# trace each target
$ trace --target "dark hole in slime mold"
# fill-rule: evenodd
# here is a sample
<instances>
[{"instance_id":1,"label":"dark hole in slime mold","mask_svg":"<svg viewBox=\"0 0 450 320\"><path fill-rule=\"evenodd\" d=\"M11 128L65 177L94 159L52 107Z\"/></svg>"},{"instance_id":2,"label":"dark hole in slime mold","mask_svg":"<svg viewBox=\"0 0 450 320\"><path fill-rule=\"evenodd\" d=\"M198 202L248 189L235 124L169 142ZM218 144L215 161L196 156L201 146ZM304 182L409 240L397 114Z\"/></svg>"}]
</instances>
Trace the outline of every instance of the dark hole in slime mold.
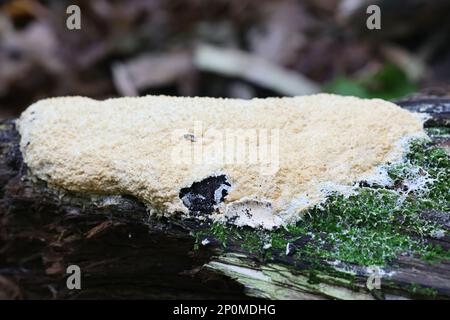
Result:
<instances>
[{"instance_id":1,"label":"dark hole in slime mold","mask_svg":"<svg viewBox=\"0 0 450 320\"><path fill-rule=\"evenodd\" d=\"M228 194L227 188L231 186L225 175L220 175L218 176L210 176L198 182L194 182L190 187L182 188L180 191L179 196L183 203L191 212L209 214L214 211L214 206L223 201ZM216 199L215 192L221 188L222 188L221 192L220 199ZM220 200L217 203L216 200Z\"/></svg>"}]
</instances>

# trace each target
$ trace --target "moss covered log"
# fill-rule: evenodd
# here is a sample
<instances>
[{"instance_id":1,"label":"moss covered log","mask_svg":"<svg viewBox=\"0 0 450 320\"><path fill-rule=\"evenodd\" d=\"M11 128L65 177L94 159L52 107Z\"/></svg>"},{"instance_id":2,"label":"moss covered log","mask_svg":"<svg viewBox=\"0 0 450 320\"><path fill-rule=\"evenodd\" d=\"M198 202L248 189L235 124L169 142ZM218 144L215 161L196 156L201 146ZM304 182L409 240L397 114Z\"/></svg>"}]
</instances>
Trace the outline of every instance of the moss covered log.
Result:
<instances>
[{"instance_id":1,"label":"moss covered log","mask_svg":"<svg viewBox=\"0 0 450 320\"><path fill-rule=\"evenodd\" d=\"M404 162L389 166L388 175L395 182L391 188L361 183L354 194L345 196L333 193L324 204L309 210L298 224L270 232L214 223L151 217L145 206L133 197L77 194L51 188L29 176L18 147L19 137L12 120L0 123L0 298L205 298L344 299L450 298L450 219L449 100L435 97L420 97L398 102L406 109L431 114L426 126L432 141L414 141ZM66 267L71 264L78 264L82 271L82 290L68 290L66 286Z\"/></svg>"}]
</instances>

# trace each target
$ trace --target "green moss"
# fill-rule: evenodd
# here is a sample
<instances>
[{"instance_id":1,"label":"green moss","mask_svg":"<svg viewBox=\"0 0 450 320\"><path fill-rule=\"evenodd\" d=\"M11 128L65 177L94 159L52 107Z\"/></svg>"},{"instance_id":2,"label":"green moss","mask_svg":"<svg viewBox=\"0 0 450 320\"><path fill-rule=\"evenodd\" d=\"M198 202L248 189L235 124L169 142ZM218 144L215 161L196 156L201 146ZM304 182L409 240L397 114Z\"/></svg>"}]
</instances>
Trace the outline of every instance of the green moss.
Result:
<instances>
[{"instance_id":1,"label":"green moss","mask_svg":"<svg viewBox=\"0 0 450 320\"><path fill-rule=\"evenodd\" d=\"M408 291L416 295L425 296L432 298L436 298L438 293L436 289L423 287L417 284L412 284L408 287Z\"/></svg>"},{"instance_id":2,"label":"green moss","mask_svg":"<svg viewBox=\"0 0 450 320\"><path fill-rule=\"evenodd\" d=\"M421 214L424 210L450 211L450 160L444 151L423 141L416 141L410 145L410 151L402 164L391 165L388 170L388 174L394 182L393 187L360 187L355 194L347 197L339 194L332 194L325 203L307 211L298 223L272 231L256 230L250 228L214 223L209 228L196 232L197 242L209 236L217 240L225 247L230 246L256 255L262 259L290 258L300 262L323 267L322 259L343 261L360 265L384 265L390 262L399 254L418 254L428 261L436 261L449 258L450 254L446 251L427 243L425 238L440 228L432 223L422 219ZM295 250L286 258L286 247L289 243ZM421 187L415 190L415 185Z\"/></svg>"},{"instance_id":3,"label":"green moss","mask_svg":"<svg viewBox=\"0 0 450 320\"><path fill-rule=\"evenodd\" d=\"M424 251L422 255L422 259L430 263L438 263L444 260L450 260L450 251L448 251L444 250L441 246L437 245L428 245L428 247Z\"/></svg>"},{"instance_id":4,"label":"green moss","mask_svg":"<svg viewBox=\"0 0 450 320\"><path fill-rule=\"evenodd\" d=\"M448 127L434 127L432 128L427 128L426 130L429 135L434 136L441 136L450 135L450 128Z\"/></svg>"}]
</instances>

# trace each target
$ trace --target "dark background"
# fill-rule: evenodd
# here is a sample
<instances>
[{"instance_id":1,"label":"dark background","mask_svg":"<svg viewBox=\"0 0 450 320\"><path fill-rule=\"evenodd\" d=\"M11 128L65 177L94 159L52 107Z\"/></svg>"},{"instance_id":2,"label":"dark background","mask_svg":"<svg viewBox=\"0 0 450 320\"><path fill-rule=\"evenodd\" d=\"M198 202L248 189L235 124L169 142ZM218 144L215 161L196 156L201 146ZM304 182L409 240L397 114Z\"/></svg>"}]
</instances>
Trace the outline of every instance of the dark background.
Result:
<instances>
[{"instance_id":1,"label":"dark background","mask_svg":"<svg viewBox=\"0 0 450 320\"><path fill-rule=\"evenodd\" d=\"M258 0L188 0L182 1L144 0L112 1L15 0L0 2L0 119L16 116L31 103L45 97L68 95L82 95L100 99L125 95L165 94L234 97L244 98L303 94L302 81L306 81L307 90L392 99L428 88L447 91L450 74L450 1L438 0L370 1L360 0L282 0L278 1ZM382 19L381 30L367 30L366 25L368 4L378 4L381 8ZM66 9L72 3L81 7L81 30L67 30L66 25ZM214 46L209 57L214 66L206 67L199 54L206 44ZM283 75L282 79L266 82L275 78L273 68ZM222 53L235 59L225 61Z\"/></svg>"}]
</instances>

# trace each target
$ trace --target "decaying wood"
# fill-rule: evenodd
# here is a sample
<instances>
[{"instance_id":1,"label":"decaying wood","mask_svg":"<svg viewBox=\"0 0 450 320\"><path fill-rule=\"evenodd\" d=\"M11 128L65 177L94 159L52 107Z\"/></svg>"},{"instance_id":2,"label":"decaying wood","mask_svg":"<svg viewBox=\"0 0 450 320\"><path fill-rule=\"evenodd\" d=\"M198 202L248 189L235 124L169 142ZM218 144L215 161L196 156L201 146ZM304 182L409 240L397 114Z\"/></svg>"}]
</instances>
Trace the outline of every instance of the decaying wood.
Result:
<instances>
[{"instance_id":1,"label":"decaying wood","mask_svg":"<svg viewBox=\"0 0 450 320\"><path fill-rule=\"evenodd\" d=\"M273 261L262 261L238 246L230 246L225 249L212 243L195 251L192 232L204 227L196 221L159 219L150 216L145 206L136 199L124 196L110 197L76 194L48 187L44 181L36 181L29 176L18 147L19 137L12 120L0 123L0 298L196 298L200 299L219 298L322 299L326 298L349 299L376 299L430 298L423 290L411 291L411 286L434 289L435 298L450 298L450 260L432 264L413 257L399 257L394 266L383 271L392 273L388 280L383 280L382 289L369 290L366 283L371 271L356 265L334 264L329 272L316 273L312 282L309 268L287 256ZM433 97L420 97L399 102L406 108L432 114L427 126L449 126L449 100ZM66 267L71 264L79 265L82 271L82 290L68 290L66 286ZM427 212L423 215L448 229L448 213ZM450 248L450 236L435 240L446 249ZM348 281L348 272L356 276L356 281Z\"/></svg>"}]
</instances>

